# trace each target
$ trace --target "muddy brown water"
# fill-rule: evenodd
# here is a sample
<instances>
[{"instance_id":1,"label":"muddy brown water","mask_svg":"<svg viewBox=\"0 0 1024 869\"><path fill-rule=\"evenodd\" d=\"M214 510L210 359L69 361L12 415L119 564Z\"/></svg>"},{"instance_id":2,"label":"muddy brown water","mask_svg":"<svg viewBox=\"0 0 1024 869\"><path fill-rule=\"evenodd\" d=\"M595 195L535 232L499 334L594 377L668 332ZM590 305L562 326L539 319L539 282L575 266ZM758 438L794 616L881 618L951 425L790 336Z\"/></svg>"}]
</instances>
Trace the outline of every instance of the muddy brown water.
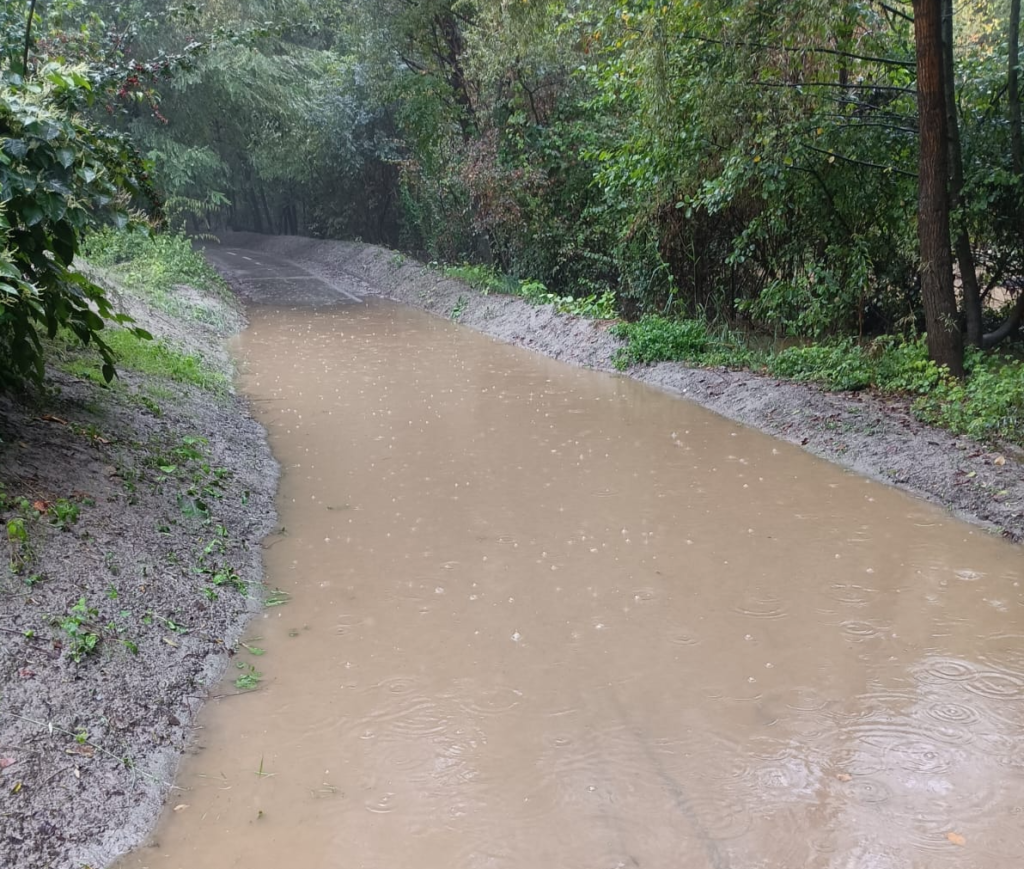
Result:
<instances>
[{"instance_id":1,"label":"muddy brown water","mask_svg":"<svg viewBox=\"0 0 1024 869\"><path fill-rule=\"evenodd\" d=\"M370 869L617 869L627 867L894 869L898 867L1019 867L1024 850L1024 601L1019 550L903 495L627 379L574 369L403 307L375 301L317 309L256 308L238 347L242 388L253 400L283 469L278 503L284 532L266 541L267 582L291 594L290 604L268 609L249 632L264 656L237 655L263 673L259 691L212 702L154 840L120 864L123 869L250 869L362 867ZM233 694L234 668L218 692Z\"/></svg>"}]
</instances>

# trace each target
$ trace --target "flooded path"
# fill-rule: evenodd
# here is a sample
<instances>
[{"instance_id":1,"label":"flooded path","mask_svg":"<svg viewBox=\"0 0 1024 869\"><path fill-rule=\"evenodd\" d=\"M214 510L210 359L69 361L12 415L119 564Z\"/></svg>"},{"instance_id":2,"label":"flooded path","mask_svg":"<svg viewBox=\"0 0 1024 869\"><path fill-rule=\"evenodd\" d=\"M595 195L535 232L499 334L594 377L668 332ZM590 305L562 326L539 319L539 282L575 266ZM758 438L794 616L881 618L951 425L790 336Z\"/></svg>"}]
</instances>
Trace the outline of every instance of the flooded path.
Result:
<instances>
[{"instance_id":1,"label":"flooded path","mask_svg":"<svg viewBox=\"0 0 1024 869\"><path fill-rule=\"evenodd\" d=\"M1020 551L918 502L627 379L574 369L406 308L378 301L318 308L256 307L238 348L244 390L252 397L283 470L279 506L284 532L266 542L268 582L293 596L253 624L250 643L267 654L238 653L237 662L262 673L259 690L208 704L195 756L187 759L154 843L122 862L121 869L335 869L666 869L1019 867L1024 848L1024 593Z\"/></svg>"}]
</instances>

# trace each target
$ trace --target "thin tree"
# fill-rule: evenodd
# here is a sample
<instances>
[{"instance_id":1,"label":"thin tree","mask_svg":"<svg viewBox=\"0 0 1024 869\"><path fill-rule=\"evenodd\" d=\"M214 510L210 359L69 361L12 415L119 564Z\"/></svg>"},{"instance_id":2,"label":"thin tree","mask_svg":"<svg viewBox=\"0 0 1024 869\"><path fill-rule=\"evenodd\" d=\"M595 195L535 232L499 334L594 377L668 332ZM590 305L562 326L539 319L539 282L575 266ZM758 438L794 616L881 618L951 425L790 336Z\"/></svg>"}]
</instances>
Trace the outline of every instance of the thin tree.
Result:
<instances>
[{"instance_id":1,"label":"thin tree","mask_svg":"<svg viewBox=\"0 0 1024 869\"><path fill-rule=\"evenodd\" d=\"M949 216L947 120L943 80L942 0L913 0L918 83L919 143L919 176L918 231L920 250L920 277L929 355L934 362L947 367L954 376L962 377L964 373L964 353L954 289Z\"/></svg>"}]
</instances>

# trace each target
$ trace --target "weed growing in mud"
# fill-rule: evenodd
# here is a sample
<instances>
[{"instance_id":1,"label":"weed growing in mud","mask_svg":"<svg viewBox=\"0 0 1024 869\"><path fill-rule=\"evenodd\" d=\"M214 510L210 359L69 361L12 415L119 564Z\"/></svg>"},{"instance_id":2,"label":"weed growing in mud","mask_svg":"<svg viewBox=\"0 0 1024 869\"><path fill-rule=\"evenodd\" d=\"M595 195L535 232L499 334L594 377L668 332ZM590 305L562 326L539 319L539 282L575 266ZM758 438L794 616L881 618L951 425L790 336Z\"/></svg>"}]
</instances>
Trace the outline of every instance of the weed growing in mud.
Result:
<instances>
[{"instance_id":1,"label":"weed growing in mud","mask_svg":"<svg viewBox=\"0 0 1024 869\"><path fill-rule=\"evenodd\" d=\"M62 530L69 530L70 526L78 522L80 511L79 505L67 499L61 498L49 506L48 512L51 517L51 523Z\"/></svg>"},{"instance_id":2,"label":"weed growing in mud","mask_svg":"<svg viewBox=\"0 0 1024 869\"><path fill-rule=\"evenodd\" d=\"M489 266L464 264L457 266L446 266L441 269L445 275L465 282L483 294L495 293L516 295L535 305L552 305L556 312L592 319L612 319L616 317L615 295L611 290L579 297L552 293L543 282L536 280L520 280L504 274ZM464 311L466 302L460 295L451 315L451 320L458 320Z\"/></svg>"},{"instance_id":3,"label":"weed growing in mud","mask_svg":"<svg viewBox=\"0 0 1024 869\"><path fill-rule=\"evenodd\" d=\"M245 671L234 680L235 686L241 690L251 690L257 687L262 678L262 674L251 664L239 662L236 665L238 669Z\"/></svg>"},{"instance_id":4,"label":"weed growing in mud","mask_svg":"<svg viewBox=\"0 0 1024 869\"><path fill-rule=\"evenodd\" d=\"M68 612L60 622L60 628L65 636L65 648L69 657L77 663L81 662L85 656L92 654L97 650L100 640L100 635L93 622L98 616L98 610L88 605L83 596Z\"/></svg>"},{"instance_id":5,"label":"weed growing in mud","mask_svg":"<svg viewBox=\"0 0 1024 869\"><path fill-rule=\"evenodd\" d=\"M631 365L647 365L665 361L677 361L704 365L711 349L722 350L712 338L704 321L671 319L655 315L648 315L635 322L616 324L610 331L613 336L624 339L627 343L617 350L612 361L617 369L624 370Z\"/></svg>"},{"instance_id":6,"label":"weed growing in mud","mask_svg":"<svg viewBox=\"0 0 1024 869\"><path fill-rule=\"evenodd\" d=\"M133 400L157 418L161 418L163 415L162 407L153 399L146 395L139 393L134 396Z\"/></svg>"},{"instance_id":7,"label":"weed growing in mud","mask_svg":"<svg viewBox=\"0 0 1024 869\"><path fill-rule=\"evenodd\" d=\"M32 558L34 553L30 544L28 531L23 517L15 517L7 521L6 527L9 550L9 566L12 572L16 574L20 573Z\"/></svg>"},{"instance_id":8,"label":"weed growing in mud","mask_svg":"<svg viewBox=\"0 0 1024 869\"><path fill-rule=\"evenodd\" d=\"M450 314L450 319L455 322L458 322L461 318L465 310L469 300L464 296L460 294Z\"/></svg>"}]
</instances>

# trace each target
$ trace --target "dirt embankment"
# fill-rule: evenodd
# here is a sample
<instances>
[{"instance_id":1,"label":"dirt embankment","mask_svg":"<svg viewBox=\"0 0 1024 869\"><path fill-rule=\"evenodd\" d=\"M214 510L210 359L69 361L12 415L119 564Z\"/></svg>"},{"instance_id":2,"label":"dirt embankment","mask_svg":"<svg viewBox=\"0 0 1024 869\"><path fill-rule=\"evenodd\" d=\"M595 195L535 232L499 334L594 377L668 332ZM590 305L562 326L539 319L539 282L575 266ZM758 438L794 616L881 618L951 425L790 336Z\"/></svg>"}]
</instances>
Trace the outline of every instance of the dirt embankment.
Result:
<instances>
[{"instance_id":1,"label":"dirt embankment","mask_svg":"<svg viewBox=\"0 0 1024 869\"><path fill-rule=\"evenodd\" d=\"M0 573L0 867L75 869L104 866L144 837L156 819L189 736L194 714L226 666L244 626L261 601L261 541L272 527L277 471L262 430L230 391L206 391L188 383L124 370L112 389L79 375L89 365L81 355L58 347L49 394L31 400L0 399L0 502L4 524ZM183 287L193 316L170 316L126 296L125 305L149 331L231 377L223 339L243 323L232 301Z\"/></svg>"},{"instance_id":2,"label":"dirt embankment","mask_svg":"<svg viewBox=\"0 0 1024 869\"><path fill-rule=\"evenodd\" d=\"M1024 539L1024 467L1019 454L998 450L923 424L912 416L907 400L864 393L828 393L816 387L743 371L693 369L674 362L630 369L629 376L694 401L730 419L760 429L861 474L893 485L947 508L960 517L1018 541ZM291 260L307 270L355 293L381 295L450 318L504 341L525 346L566 362L612 372L611 357L621 343L607 332L608 324L554 313L550 306L535 307L519 297L484 295L394 251L366 244L237 233L224 237L225 244L266 252Z\"/></svg>"}]
</instances>

